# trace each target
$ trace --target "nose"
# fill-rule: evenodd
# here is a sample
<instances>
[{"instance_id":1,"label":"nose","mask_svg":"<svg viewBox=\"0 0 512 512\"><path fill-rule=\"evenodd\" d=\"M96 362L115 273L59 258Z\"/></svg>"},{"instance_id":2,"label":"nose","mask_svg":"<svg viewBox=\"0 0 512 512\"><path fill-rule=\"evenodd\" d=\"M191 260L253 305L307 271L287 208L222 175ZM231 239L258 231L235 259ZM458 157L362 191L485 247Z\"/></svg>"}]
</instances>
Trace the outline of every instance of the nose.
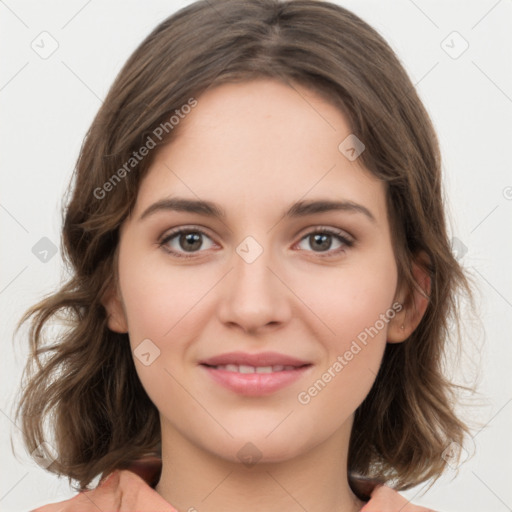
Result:
<instances>
[{"instance_id":1,"label":"nose","mask_svg":"<svg viewBox=\"0 0 512 512\"><path fill-rule=\"evenodd\" d=\"M234 252L232 260L233 269L224 280L218 312L220 320L226 325L237 326L245 332L254 332L280 327L289 320L291 312L290 298L294 295L286 285L286 278L280 275L280 267L272 256L270 250L265 249L253 260L245 256L243 252Z\"/></svg>"}]
</instances>

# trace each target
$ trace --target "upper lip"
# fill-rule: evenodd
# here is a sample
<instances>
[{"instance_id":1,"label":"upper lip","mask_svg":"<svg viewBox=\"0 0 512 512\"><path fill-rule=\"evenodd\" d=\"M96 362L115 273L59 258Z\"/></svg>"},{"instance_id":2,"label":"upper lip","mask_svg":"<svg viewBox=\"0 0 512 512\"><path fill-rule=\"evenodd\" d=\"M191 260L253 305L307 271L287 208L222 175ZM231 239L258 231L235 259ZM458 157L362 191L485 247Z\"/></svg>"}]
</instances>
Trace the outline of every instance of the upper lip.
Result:
<instances>
[{"instance_id":1,"label":"upper lip","mask_svg":"<svg viewBox=\"0 0 512 512\"><path fill-rule=\"evenodd\" d=\"M215 366L231 364L239 365L258 366L275 366L279 365L300 367L309 364L308 362L291 356L274 352L264 352L251 354L242 352L228 352L230 353L221 354L201 361L200 364Z\"/></svg>"}]
</instances>

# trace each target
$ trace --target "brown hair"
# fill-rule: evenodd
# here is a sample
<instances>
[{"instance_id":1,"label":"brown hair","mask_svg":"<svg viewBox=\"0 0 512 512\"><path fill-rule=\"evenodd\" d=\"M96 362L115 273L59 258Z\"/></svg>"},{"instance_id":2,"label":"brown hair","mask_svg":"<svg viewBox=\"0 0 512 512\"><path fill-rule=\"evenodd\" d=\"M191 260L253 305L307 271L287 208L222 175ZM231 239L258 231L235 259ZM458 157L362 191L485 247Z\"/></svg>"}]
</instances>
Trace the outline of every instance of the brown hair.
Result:
<instances>
[{"instance_id":1,"label":"brown hair","mask_svg":"<svg viewBox=\"0 0 512 512\"><path fill-rule=\"evenodd\" d=\"M63 253L73 275L59 291L27 310L19 325L32 317L30 335L31 357L24 372L25 383L16 416L21 416L24 442L31 453L39 446L40 456L50 462L48 470L79 482L81 491L99 474L105 475L159 449L160 431L158 411L146 394L136 374L127 335L109 331L102 301L107 291L116 285L118 228L134 206L139 185L158 150L153 150L120 180L112 179L163 122L211 86L266 76L288 83L307 86L338 106L348 118L352 131L367 147L360 157L363 166L386 183L388 209L399 276L413 290L412 261L421 250L427 254L431 288L427 310L416 330L405 343L387 344L381 368L371 391L356 412L349 449L348 472L394 483L399 491L440 475L447 465L441 454L452 441L462 445L467 426L454 414L454 387L443 374L442 364L451 321L458 320L457 292L466 291L471 296L468 280L452 253L446 231L441 184L441 163L437 139L431 122L408 76L390 47L374 29L350 12L334 4L313 0L220 0L212 4L202 0L185 7L161 23L136 49L117 77L86 136L73 177L74 188L63 220ZM45 342L44 329L50 320L63 318L68 326L49 344ZM178 131L169 129L158 145L164 145ZM55 461L45 448L44 440L56 448ZM46 419L51 421L52 438L44 431ZM108 189L108 197L104 199L98 191Z\"/></svg>"}]
</instances>

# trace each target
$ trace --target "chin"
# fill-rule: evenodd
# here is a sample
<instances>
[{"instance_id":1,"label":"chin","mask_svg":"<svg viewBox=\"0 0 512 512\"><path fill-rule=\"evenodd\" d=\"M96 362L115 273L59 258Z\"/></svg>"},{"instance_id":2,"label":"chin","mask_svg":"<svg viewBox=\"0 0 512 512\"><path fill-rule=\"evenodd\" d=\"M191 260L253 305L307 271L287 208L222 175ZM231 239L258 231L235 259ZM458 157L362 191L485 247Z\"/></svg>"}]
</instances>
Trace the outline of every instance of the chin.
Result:
<instances>
[{"instance_id":1,"label":"chin","mask_svg":"<svg viewBox=\"0 0 512 512\"><path fill-rule=\"evenodd\" d=\"M241 463L251 468L254 464L272 463L278 463L293 459L308 451L321 442L317 432L315 438L305 439L302 434L300 438L296 437L299 430L295 429L293 434L288 430L283 429L280 436L275 431L269 436L267 427L263 431L255 432L253 428L250 433L245 434L239 432L235 437L220 443L213 443L211 438L208 439L206 444L203 444L203 448L213 453L219 457L230 462Z\"/></svg>"}]
</instances>

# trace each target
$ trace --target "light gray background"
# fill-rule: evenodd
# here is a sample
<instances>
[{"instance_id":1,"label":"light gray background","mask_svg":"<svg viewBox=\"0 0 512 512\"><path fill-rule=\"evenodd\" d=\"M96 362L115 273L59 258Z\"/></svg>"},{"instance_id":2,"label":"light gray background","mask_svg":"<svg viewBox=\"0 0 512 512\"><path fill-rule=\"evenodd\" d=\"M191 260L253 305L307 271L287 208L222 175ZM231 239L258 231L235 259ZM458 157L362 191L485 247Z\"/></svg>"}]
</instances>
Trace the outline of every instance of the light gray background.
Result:
<instances>
[{"instance_id":1,"label":"light gray background","mask_svg":"<svg viewBox=\"0 0 512 512\"><path fill-rule=\"evenodd\" d=\"M437 129L441 145L450 220L450 234L457 239L460 260L474 277L480 290L479 311L483 331L468 323L468 331L478 341L465 343L475 363L454 370L462 382L473 383L479 370L479 406L470 410L471 418L480 422L469 445L476 451L457 471L451 470L426 493L423 486L403 493L414 502L446 512L498 512L512 510L512 383L510 377L511 352L512 279L509 267L512 260L512 160L510 149L512 142L512 0L453 1L411 0L388 1L339 1L367 21L383 35L398 54L416 85ZM13 456L9 436L19 431L12 419L12 403L27 353L26 340L22 335L13 340L14 325L26 308L56 287L64 275L59 252L44 263L33 254L32 247L43 237L47 237L59 248L62 196L74 166L83 138L112 81L131 52L158 23L190 1L28 1L0 0L0 102L3 114L0 126L1 169L0 224L2 228L0 294L2 356L1 361L2 391L0 406L1 452L0 508L4 511L20 511L73 496L65 479L59 479L31 463L18 442L19 461ZM58 43L57 51L44 60L30 45L49 51L52 43L45 31ZM470 47L457 57L465 42L452 32L457 31Z\"/></svg>"}]
</instances>

